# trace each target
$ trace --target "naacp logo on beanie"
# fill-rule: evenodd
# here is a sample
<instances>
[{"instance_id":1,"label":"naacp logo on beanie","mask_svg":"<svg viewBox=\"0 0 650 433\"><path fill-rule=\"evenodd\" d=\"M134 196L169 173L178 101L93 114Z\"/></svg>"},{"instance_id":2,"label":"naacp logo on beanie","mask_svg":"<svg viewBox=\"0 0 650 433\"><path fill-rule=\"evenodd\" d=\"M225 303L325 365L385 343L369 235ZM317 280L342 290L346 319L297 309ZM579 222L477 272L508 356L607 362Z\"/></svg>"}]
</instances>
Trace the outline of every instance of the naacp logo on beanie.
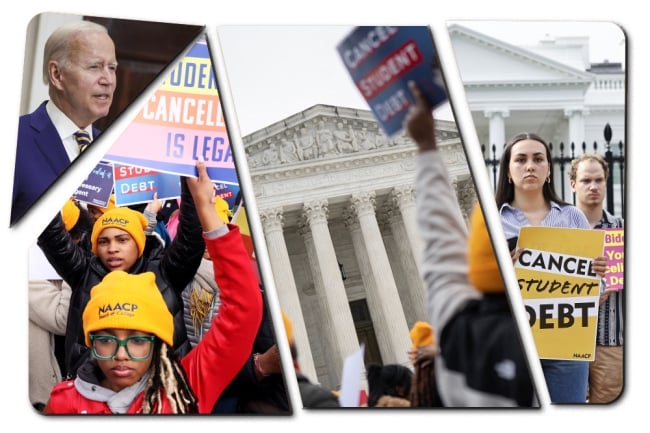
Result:
<instances>
[{"instance_id":1,"label":"naacp logo on beanie","mask_svg":"<svg viewBox=\"0 0 650 433\"><path fill-rule=\"evenodd\" d=\"M93 227L91 238L92 252L97 255L97 240L104 229L111 227L121 229L129 233L136 243L139 251L139 256L141 256L144 250L146 238L144 230L148 226L148 221L142 213L126 207L115 207L105 212L101 217L97 219Z\"/></svg>"},{"instance_id":2,"label":"naacp logo on beanie","mask_svg":"<svg viewBox=\"0 0 650 433\"><path fill-rule=\"evenodd\" d=\"M90 346L90 340L89 335L94 332L106 329L126 329L153 334L169 345L173 346L173 318L155 281L155 275L151 271L140 274L129 274L123 271L112 271L106 275L102 281L91 289L90 298L83 312L82 318L86 345Z\"/></svg>"}]
</instances>

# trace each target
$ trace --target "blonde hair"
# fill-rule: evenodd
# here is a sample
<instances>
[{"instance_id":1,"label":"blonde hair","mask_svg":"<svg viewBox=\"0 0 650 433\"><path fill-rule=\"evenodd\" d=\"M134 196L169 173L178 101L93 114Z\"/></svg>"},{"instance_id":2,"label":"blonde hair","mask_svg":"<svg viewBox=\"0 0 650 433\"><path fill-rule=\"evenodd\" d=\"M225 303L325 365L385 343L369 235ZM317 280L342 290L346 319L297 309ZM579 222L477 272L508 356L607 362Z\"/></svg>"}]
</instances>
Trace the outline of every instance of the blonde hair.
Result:
<instances>
[{"instance_id":1,"label":"blonde hair","mask_svg":"<svg viewBox=\"0 0 650 433\"><path fill-rule=\"evenodd\" d=\"M167 399L174 414L181 414L198 413L198 401L189 384L184 370L168 345L159 339L159 349L153 359L151 366L151 374L147 384L143 404L143 414L162 413L163 405L163 395Z\"/></svg>"}]
</instances>

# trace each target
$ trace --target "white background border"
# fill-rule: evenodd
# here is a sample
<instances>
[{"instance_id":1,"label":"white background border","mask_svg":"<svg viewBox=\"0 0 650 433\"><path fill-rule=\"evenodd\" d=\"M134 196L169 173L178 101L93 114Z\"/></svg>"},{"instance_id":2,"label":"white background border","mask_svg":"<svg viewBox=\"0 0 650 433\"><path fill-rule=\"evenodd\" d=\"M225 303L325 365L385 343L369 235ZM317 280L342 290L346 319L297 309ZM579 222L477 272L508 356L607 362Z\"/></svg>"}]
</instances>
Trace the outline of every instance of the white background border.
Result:
<instances>
[{"instance_id":1,"label":"white background border","mask_svg":"<svg viewBox=\"0 0 650 433\"><path fill-rule=\"evenodd\" d=\"M193 428L223 429L254 422L265 431L301 431L325 421L324 429L381 427L381 431L409 428L452 429L491 431L545 431L559 427L563 431L574 429L620 429L627 418L644 413L649 385L646 359L648 343L643 337L648 324L642 320L646 315L649 291L637 268L642 239L648 239L646 224L635 224L644 202L629 200L648 180L636 175L643 172L634 166L647 162L648 138L640 136L647 111L644 97L649 95L646 53L641 50L648 41L648 25L645 14L626 1L610 2L593 1L580 7L572 2L551 0L535 3L516 1L475 2L459 0L444 3L403 0L362 2L332 0L325 2L267 1L205 2L190 0L179 2L140 2L115 0L107 2L33 0L7 4L2 16L4 65L0 69L0 82L4 84L0 120L5 139L0 184L0 221L3 268L7 274L0 318L2 325L2 391L0 395L0 413L7 428L20 428L27 422L31 428L68 432L70 428L89 427L95 432L125 427L124 422L162 431L176 431L191 419L181 417L170 419L111 420L92 418L86 421L75 418L52 419L35 414L28 403L27 388L27 250L48 217L32 218L33 226L9 230L8 226L26 31L28 23L34 16L44 12L56 12L213 26L234 24L343 24L348 25L405 24L431 24L437 32L448 20L487 19L601 20L614 22L622 26L628 37L628 132L626 140L628 154L627 229L634 234L627 237L627 290L633 292L627 296L626 353L626 380L623 398L616 404L598 407L552 407L539 411L468 410L404 411L382 411L361 409L321 412L306 412L299 410L293 418L240 417L236 418L203 418ZM43 207L50 216L56 211L56 200L48 200Z\"/></svg>"}]
</instances>

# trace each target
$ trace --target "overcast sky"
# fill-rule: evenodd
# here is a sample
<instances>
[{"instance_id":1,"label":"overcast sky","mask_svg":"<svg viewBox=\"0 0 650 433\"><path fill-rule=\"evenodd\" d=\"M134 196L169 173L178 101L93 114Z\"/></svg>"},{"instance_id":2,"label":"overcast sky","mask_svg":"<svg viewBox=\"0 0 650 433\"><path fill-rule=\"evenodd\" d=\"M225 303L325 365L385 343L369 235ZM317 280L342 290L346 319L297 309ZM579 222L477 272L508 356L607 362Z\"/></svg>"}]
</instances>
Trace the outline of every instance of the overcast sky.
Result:
<instances>
[{"instance_id":1,"label":"overcast sky","mask_svg":"<svg viewBox=\"0 0 650 433\"><path fill-rule=\"evenodd\" d=\"M595 63L607 61L625 63L625 35L621 27L612 22L594 21L500 21L479 20L471 21L450 21L476 30L515 45L528 46L533 45L548 35L552 37L569 36L589 36L590 62Z\"/></svg>"},{"instance_id":2,"label":"overcast sky","mask_svg":"<svg viewBox=\"0 0 650 433\"><path fill-rule=\"evenodd\" d=\"M268 26L219 26L218 33L241 131L244 136L306 109L317 104L333 105L368 110L368 106L352 82L336 50L336 45L352 30L351 26L329 26L272 25ZM533 45L548 34L555 36L590 36L591 62L610 61L622 61L624 54L624 36L620 28L611 23L557 21L553 22L511 22L459 21L459 23L513 44ZM438 118L452 119L451 112L447 107L442 107L433 114Z\"/></svg>"}]
</instances>

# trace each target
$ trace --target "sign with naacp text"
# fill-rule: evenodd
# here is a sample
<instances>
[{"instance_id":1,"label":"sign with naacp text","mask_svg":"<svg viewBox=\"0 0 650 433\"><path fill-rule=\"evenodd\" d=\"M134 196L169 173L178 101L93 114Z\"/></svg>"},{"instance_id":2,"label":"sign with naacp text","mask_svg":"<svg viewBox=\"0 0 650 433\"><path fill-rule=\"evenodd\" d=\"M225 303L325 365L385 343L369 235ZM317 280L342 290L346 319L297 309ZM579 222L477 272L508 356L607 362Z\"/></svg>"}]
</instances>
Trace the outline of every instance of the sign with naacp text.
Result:
<instances>
[{"instance_id":1,"label":"sign with naacp text","mask_svg":"<svg viewBox=\"0 0 650 433\"><path fill-rule=\"evenodd\" d=\"M605 228L605 243L604 254L607 259L607 263L608 269L605 275L606 286L608 290L622 290L624 287L624 228Z\"/></svg>"},{"instance_id":2,"label":"sign with naacp text","mask_svg":"<svg viewBox=\"0 0 650 433\"><path fill-rule=\"evenodd\" d=\"M169 75L153 95L147 101L134 120L117 139L105 157L109 161L125 165L130 165L178 175L197 176L196 160L205 160L209 177L215 182L232 184L238 181L223 113L214 70L206 41L202 37L175 66Z\"/></svg>"},{"instance_id":3,"label":"sign with naacp text","mask_svg":"<svg viewBox=\"0 0 650 433\"><path fill-rule=\"evenodd\" d=\"M77 189L73 195L73 198L81 202L104 208L106 207L108 203L113 190L114 181L113 176L113 169L112 164L102 161L96 165L94 169L84 181Z\"/></svg>"},{"instance_id":4,"label":"sign with naacp text","mask_svg":"<svg viewBox=\"0 0 650 433\"><path fill-rule=\"evenodd\" d=\"M145 203L152 201L156 192L159 200L171 199L180 197L181 193L180 176L167 173L163 173L153 170L118 164L114 164L115 194L115 202L116 206L126 206L134 204Z\"/></svg>"},{"instance_id":5,"label":"sign with naacp text","mask_svg":"<svg viewBox=\"0 0 650 433\"><path fill-rule=\"evenodd\" d=\"M521 228L517 247L523 249L515 263L515 272L539 356L543 359L555 359L593 361L594 357L600 288L600 279L592 268L592 259L603 255L604 239L604 231L600 230L526 226Z\"/></svg>"},{"instance_id":6,"label":"sign with naacp text","mask_svg":"<svg viewBox=\"0 0 650 433\"><path fill-rule=\"evenodd\" d=\"M409 80L415 82L429 103L434 108L448 99L440 71L431 33L428 26L358 26L342 40L337 47L338 52L353 81L370 107L375 117L388 137L392 137L401 131L404 119L410 106L415 102L408 85Z\"/></svg>"}]
</instances>

